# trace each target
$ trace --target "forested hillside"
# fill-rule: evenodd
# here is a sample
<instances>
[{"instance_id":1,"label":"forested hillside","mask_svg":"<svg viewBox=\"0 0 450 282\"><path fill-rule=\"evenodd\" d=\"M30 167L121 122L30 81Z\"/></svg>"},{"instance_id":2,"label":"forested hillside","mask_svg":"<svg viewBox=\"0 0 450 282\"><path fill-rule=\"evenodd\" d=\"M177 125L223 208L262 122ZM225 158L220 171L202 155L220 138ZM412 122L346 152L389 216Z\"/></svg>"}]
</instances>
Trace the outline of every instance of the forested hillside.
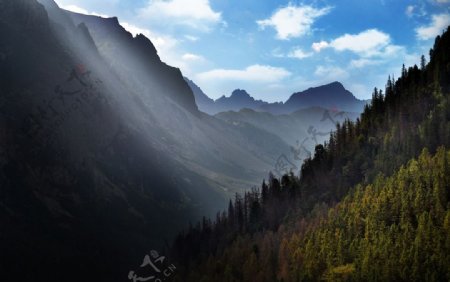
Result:
<instances>
[{"instance_id":1,"label":"forested hillside","mask_svg":"<svg viewBox=\"0 0 450 282\"><path fill-rule=\"evenodd\" d=\"M213 222L207 219L179 235L172 249L172 254L183 267L178 276L179 281L279 281L343 280L441 281L450 279L450 261L449 164L450 130L450 34L447 30L443 35L436 38L434 46L430 51L430 61L427 65L424 55L420 65L402 69L402 75L397 80L389 77L384 91L374 89L372 102L355 122L348 120L338 126L327 143L316 146L314 156L304 162L299 178L293 174L277 179L271 176L267 184L263 182L261 189L255 189L231 201L227 212L219 213Z\"/></svg>"},{"instance_id":2,"label":"forested hillside","mask_svg":"<svg viewBox=\"0 0 450 282\"><path fill-rule=\"evenodd\" d=\"M259 232L254 235L242 234L224 249L219 248L210 253L204 250L202 263L192 265L186 278L191 281L307 281L323 279L333 281L347 280L370 281L445 281L449 279L450 245L450 211L448 207L448 192L450 180L450 152L441 147L434 157L427 150L423 151L418 160L414 159L389 178L378 176L372 184L364 186L359 185L335 207L328 210L319 204L309 216L298 218L280 226L277 232L268 231ZM216 225L214 229L206 221L203 225L203 234L191 233L194 245L206 249L215 243L214 238L221 235L224 226ZM276 187L270 187L269 193L276 193ZM270 201L262 200L263 205L270 205Z\"/></svg>"}]
</instances>

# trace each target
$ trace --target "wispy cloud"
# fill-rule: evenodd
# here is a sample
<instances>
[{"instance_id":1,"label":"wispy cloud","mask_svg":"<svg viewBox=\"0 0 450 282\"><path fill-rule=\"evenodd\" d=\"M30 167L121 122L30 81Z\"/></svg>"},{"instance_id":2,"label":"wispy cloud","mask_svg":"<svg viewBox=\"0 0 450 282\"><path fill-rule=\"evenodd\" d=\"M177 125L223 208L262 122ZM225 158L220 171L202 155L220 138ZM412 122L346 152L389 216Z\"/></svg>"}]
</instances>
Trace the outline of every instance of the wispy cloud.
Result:
<instances>
[{"instance_id":1,"label":"wispy cloud","mask_svg":"<svg viewBox=\"0 0 450 282\"><path fill-rule=\"evenodd\" d=\"M405 11L405 13L408 17L412 17L414 14L414 10L417 8L413 5L409 5L409 7L408 5Z\"/></svg>"},{"instance_id":2,"label":"wispy cloud","mask_svg":"<svg viewBox=\"0 0 450 282\"><path fill-rule=\"evenodd\" d=\"M88 10L83 8L76 5L60 5L60 8L76 13L84 14L89 15L99 16L101 17L108 18L109 16L104 14L96 13L98 12L88 11Z\"/></svg>"},{"instance_id":3,"label":"wispy cloud","mask_svg":"<svg viewBox=\"0 0 450 282\"><path fill-rule=\"evenodd\" d=\"M317 52L319 52L323 49L329 47L329 46L328 42L324 41L319 41L321 42L316 42L312 44L312 49Z\"/></svg>"},{"instance_id":4,"label":"wispy cloud","mask_svg":"<svg viewBox=\"0 0 450 282\"><path fill-rule=\"evenodd\" d=\"M145 7L139 10L139 16L149 21L159 22L165 25L182 25L194 28L199 30L206 31L210 30L212 25L222 22L221 12L214 11L211 6L208 0L151 0Z\"/></svg>"},{"instance_id":5,"label":"wispy cloud","mask_svg":"<svg viewBox=\"0 0 450 282\"><path fill-rule=\"evenodd\" d=\"M183 60L188 61L196 62L200 62L205 60L205 58L199 55L190 53L185 53L182 57Z\"/></svg>"},{"instance_id":6,"label":"wispy cloud","mask_svg":"<svg viewBox=\"0 0 450 282\"><path fill-rule=\"evenodd\" d=\"M311 52L305 52L302 48L298 47L293 47L289 52L285 53L284 53L278 48L274 49L271 54L272 54L272 56L279 58L290 58L297 59L301 60L312 56L315 55Z\"/></svg>"},{"instance_id":7,"label":"wispy cloud","mask_svg":"<svg viewBox=\"0 0 450 282\"><path fill-rule=\"evenodd\" d=\"M142 34L149 38L155 46L158 51L161 51L168 50L176 46L179 42L177 39L171 36L165 35L161 35L153 32L148 29L144 28L125 22L120 21L122 22L119 23L128 31L134 36L139 35L137 34Z\"/></svg>"},{"instance_id":8,"label":"wispy cloud","mask_svg":"<svg viewBox=\"0 0 450 282\"><path fill-rule=\"evenodd\" d=\"M283 68L269 66L263 65L252 65L244 69L216 69L201 73L197 77L202 80L224 80L245 81L268 82L276 82L281 80L291 75L291 73Z\"/></svg>"},{"instance_id":9,"label":"wispy cloud","mask_svg":"<svg viewBox=\"0 0 450 282\"><path fill-rule=\"evenodd\" d=\"M122 27L123 27L134 36L139 35L137 34L142 34L149 38L152 38L150 30L133 25L126 22L121 22Z\"/></svg>"},{"instance_id":10,"label":"wispy cloud","mask_svg":"<svg viewBox=\"0 0 450 282\"><path fill-rule=\"evenodd\" d=\"M188 41L195 42L199 40L199 38L195 36L189 35L184 35L184 38L188 40Z\"/></svg>"},{"instance_id":11,"label":"wispy cloud","mask_svg":"<svg viewBox=\"0 0 450 282\"><path fill-rule=\"evenodd\" d=\"M422 4L421 6L417 5L408 5L405 10L405 14L410 18L415 17L422 17L427 15L427 13L424 5Z\"/></svg>"},{"instance_id":12,"label":"wispy cloud","mask_svg":"<svg viewBox=\"0 0 450 282\"><path fill-rule=\"evenodd\" d=\"M345 34L329 42L324 41L313 43L312 47L316 52L320 52L323 49L328 48L332 48L337 51L348 51L353 52L363 57L385 56L402 47L390 44L391 40L389 35L376 29L370 29L357 34Z\"/></svg>"},{"instance_id":13,"label":"wispy cloud","mask_svg":"<svg viewBox=\"0 0 450 282\"><path fill-rule=\"evenodd\" d=\"M273 27L277 32L277 38L283 40L287 40L291 38L301 37L302 36L309 33L316 19L329 13L332 7L327 7L318 9L308 5L301 5L297 6L291 3L289 3L287 7L281 8L275 11L271 17L267 19L257 21L257 23L263 30L267 27Z\"/></svg>"},{"instance_id":14,"label":"wispy cloud","mask_svg":"<svg viewBox=\"0 0 450 282\"><path fill-rule=\"evenodd\" d=\"M379 60L368 59L366 58L360 58L362 59L351 60L349 66L351 68L362 68L368 66L377 65L383 62Z\"/></svg>"},{"instance_id":15,"label":"wispy cloud","mask_svg":"<svg viewBox=\"0 0 450 282\"><path fill-rule=\"evenodd\" d=\"M443 14L432 15L430 24L425 26L421 26L416 29L416 35L419 40L427 40L435 38L436 36L441 34L450 24L450 15L445 13Z\"/></svg>"},{"instance_id":16,"label":"wispy cloud","mask_svg":"<svg viewBox=\"0 0 450 282\"><path fill-rule=\"evenodd\" d=\"M349 73L345 70L339 67L333 66L317 66L315 71L314 74L322 79L326 81L330 81L341 80L345 79L349 77Z\"/></svg>"},{"instance_id":17,"label":"wispy cloud","mask_svg":"<svg viewBox=\"0 0 450 282\"><path fill-rule=\"evenodd\" d=\"M306 52L301 49L302 48L296 47L292 50L287 55L289 58L304 59L312 56L314 54L311 52Z\"/></svg>"}]
</instances>

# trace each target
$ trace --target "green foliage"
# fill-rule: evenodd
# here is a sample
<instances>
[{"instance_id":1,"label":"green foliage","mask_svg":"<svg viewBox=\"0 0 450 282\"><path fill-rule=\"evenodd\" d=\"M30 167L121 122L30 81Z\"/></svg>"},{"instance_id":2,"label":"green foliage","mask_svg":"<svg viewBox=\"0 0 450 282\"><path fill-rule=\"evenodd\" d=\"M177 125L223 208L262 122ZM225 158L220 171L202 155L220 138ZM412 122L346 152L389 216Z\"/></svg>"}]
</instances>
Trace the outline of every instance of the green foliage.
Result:
<instances>
[{"instance_id":1,"label":"green foliage","mask_svg":"<svg viewBox=\"0 0 450 282\"><path fill-rule=\"evenodd\" d=\"M223 252L219 252L209 257L207 261L193 268L186 274L185 281L197 281L200 276L202 281L223 281L223 274L229 275L231 281L314 281L318 280L335 281L447 281L450 277L450 152L441 147L433 157L424 149L417 160L411 160L390 177L378 176L373 183L366 186L360 185L337 205L329 209L328 213L309 217L306 221L294 221L280 227L277 232L257 232L252 236L241 234Z\"/></svg>"},{"instance_id":2,"label":"green foliage","mask_svg":"<svg viewBox=\"0 0 450 282\"><path fill-rule=\"evenodd\" d=\"M402 75L397 81L389 77L384 94L375 87L371 104L367 106L359 119L338 124L328 143L316 146L314 157L304 161L299 178L291 174L278 179L272 177L262 184L261 190L254 189L230 202L228 213L218 214L215 222L204 219L202 224L179 235L172 248L172 256L178 260L183 281L314 281L318 280L341 281L450 281L450 153L444 150L450 147L450 30L437 38L428 64L422 59L421 69L416 66L402 69Z\"/></svg>"}]
</instances>

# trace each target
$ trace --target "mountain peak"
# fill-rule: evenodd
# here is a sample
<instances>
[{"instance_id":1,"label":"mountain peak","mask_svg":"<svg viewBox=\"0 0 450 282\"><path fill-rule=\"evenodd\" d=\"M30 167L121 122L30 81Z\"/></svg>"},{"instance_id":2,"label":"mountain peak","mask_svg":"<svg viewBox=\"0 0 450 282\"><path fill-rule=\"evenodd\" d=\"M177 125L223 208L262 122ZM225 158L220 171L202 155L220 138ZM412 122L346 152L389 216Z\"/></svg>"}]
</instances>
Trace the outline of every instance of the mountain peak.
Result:
<instances>
[{"instance_id":1,"label":"mountain peak","mask_svg":"<svg viewBox=\"0 0 450 282\"><path fill-rule=\"evenodd\" d=\"M330 83L327 85L324 86L336 87L340 88L345 89L342 83L338 81L333 81L335 82Z\"/></svg>"},{"instance_id":2,"label":"mountain peak","mask_svg":"<svg viewBox=\"0 0 450 282\"><path fill-rule=\"evenodd\" d=\"M110 18L106 18L108 22L119 25L120 24L118 18L119 17L108 17ZM101 18L103 17L97 16Z\"/></svg>"},{"instance_id":3,"label":"mountain peak","mask_svg":"<svg viewBox=\"0 0 450 282\"><path fill-rule=\"evenodd\" d=\"M346 91L346 90L342 83L338 81L336 81L323 85L315 87L311 87L304 91L297 93L307 93L311 91L320 90L320 91L324 90L329 91Z\"/></svg>"},{"instance_id":4,"label":"mountain peak","mask_svg":"<svg viewBox=\"0 0 450 282\"><path fill-rule=\"evenodd\" d=\"M333 97L335 98L344 99L357 100L352 93L345 88L342 83L338 82L339 81L335 81L328 84L323 85L309 88L305 91L299 92L293 94L290 99L301 96L305 97L309 96L313 96L316 98L329 98Z\"/></svg>"},{"instance_id":5,"label":"mountain peak","mask_svg":"<svg viewBox=\"0 0 450 282\"><path fill-rule=\"evenodd\" d=\"M249 98L253 99L248 93L246 90L237 89L233 91L230 97L231 98L244 98L248 99Z\"/></svg>"},{"instance_id":6,"label":"mountain peak","mask_svg":"<svg viewBox=\"0 0 450 282\"><path fill-rule=\"evenodd\" d=\"M365 103L357 99L351 92L346 89L341 82L335 81L328 84L316 87L312 87L300 92L294 93L288 100L286 104L290 110L292 110L319 105L326 108L337 107L349 111L360 111Z\"/></svg>"}]
</instances>

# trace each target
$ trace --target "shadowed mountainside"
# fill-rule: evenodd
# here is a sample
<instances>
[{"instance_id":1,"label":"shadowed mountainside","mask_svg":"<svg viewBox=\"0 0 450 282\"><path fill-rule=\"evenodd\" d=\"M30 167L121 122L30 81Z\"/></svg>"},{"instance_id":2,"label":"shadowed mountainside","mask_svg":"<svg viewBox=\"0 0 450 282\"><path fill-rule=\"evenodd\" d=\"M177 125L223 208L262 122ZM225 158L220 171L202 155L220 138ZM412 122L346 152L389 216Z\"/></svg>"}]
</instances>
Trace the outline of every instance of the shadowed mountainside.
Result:
<instances>
[{"instance_id":1,"label":"shadowed mountainside","mask_svg":"<svg viewBox=\"0 0 450 282\"><path fill-rule=\"evenodd\" d=\"M0 272L7 278L19 277L36 281L80 281L84 280L123 281L130 270L142 261L142 257L151 249L159 247L189 221L214 212L219 207L224 207L227 199L238 190L257 184L268 173L279 154L290 149L279 137L249 125L237 127L197 111L192 93L178 69L170 67L161 62L152 43L142 35L134 38L120 26L116 18L107 19L91 16L76 15L59 9L53 1L41 0L47 10L35 0L0 0L0 133L0 235Z\"/></svg>"}]
</instances>

